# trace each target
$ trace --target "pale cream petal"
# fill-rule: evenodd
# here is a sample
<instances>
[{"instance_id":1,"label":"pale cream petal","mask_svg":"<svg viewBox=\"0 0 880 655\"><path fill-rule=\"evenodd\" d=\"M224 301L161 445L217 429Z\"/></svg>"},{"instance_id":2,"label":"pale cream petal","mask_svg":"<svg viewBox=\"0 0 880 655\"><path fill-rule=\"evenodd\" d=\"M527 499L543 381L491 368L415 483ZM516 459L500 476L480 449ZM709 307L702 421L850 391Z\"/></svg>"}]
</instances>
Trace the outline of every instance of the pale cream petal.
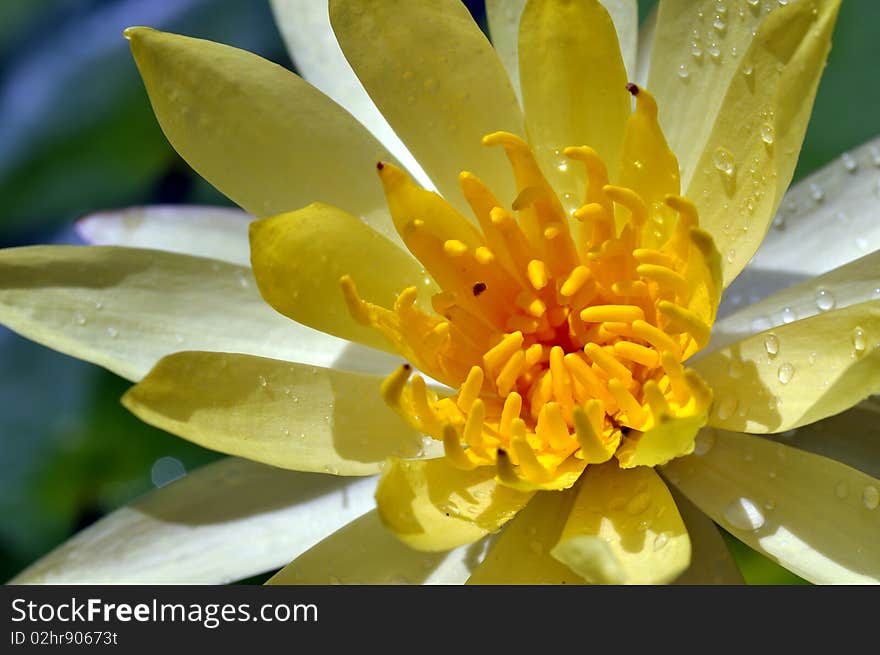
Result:
<instances>
[{"instance_id":1,"label":"pale cream petal","mask_svg":"<svg viewBox=\"0 0 880 655\"><path fill-rule=\"evenodd\" d=\"M691 544L684 524L667 487L652 467L620 468L614 460L605 464L588 466L577 488L577 495L559 540L551 554L592 584L663 584L673 581L687 569L690 560Z\"/></svg>"},{"instance_id":2,"label":"pale cream petal","mask_svg":"<svg viewBox=\"0 0 880 655\"><path fill-rule=\"evenodd\" d=\"M159 251L99 246L40 246L0 250L0 323L30 339L64 353L102 366L133 381L142 378L163 355L182 350L239 352L317 365L373 372L391 371L397 364L394 358L302 326L278 314L261 299L249 269L224 262Z\"/></svg>"},{"instance_id":3,"label":"pale cream petal","mask_svg":"<svg viewBox=\"0 0 880 655\"><path fill-rule=\"evenodd\" d=\"M486 0L485 5L490 38L494 48L507 71L510 80L517 95L521 99L519 70L518 49L519 21L527 0Z\"/></svg>"},{"instance_id":4,"label":"pale cream petal","mask_svg":"<svg viewBox=\"0 0 880 655\"><path fill-rule=\"evenodd\" d=\"M220 207L169 205L159 206L133 207L114 211L104 211L88 215L77 221L76 228L78 235L91 245L109 245L160 250L211 258L248 267L250 263L248 236L248 223L254 218L239 209Z\"/></svg>"},{"instance_id":5,"label":"pale cream petal","mask_svg":"<svg viewBox=\"0 0 880 655\"><path fill-rule=\"evenodd\" d=\"M629 80L635 80L637 73L637 51L639 40L639 28L638 5L637 0L600 0L612 18L618 37L619 45Z\"/></svg>"},{"instance_id":6,"label":"pale cream petal","mask_svg":"<svg viewBox=\"0 0 880 655\"><path fill-rule=\"evenodd\" d=\"M143 421L210 449L287 469L343 475L369 475L378 473L388 456L409 457L424 456L422 436L401 419L379 399L382 378L238 354L187 351L173 354L161 359L148 375L123 396L122 403Z\"/></svg>"},{"instance_id":7,"label":"pale cream petal","mask_svg":"<svg viewBox=\"0 0 880 655\"><path fill-rule=\"evenodd\" d=\"M483 562L476 568L466 584L486 585L509 584L531 585L536 584L586 584L585 580L549 553L558 542L569 515L576 494L570 491L558 492L552 491L538 493L503 529L500 535L490 547Z\"/></svg>"},{"instance_id":8,"label":"pale cream petal","mask_svg":"<svg viewBox=\"0 0 880 655\"><path fill-rule=\"evenodd\" d=\"M745 584L742 575L725 541L715 523L682 494L674 488L669 488L676 506L685 524L691 543L692 550L689 567L674 581L675 585L738 585Z\"/></svg>"},{"instance_id":9,"label":"pale cream petal","mask_svg":"<svg viewBox=\"0 0 880 655\"><path fill-rule=\"evenodd\" d=\"M483 147L481 138L500 129L522 135L522 118L517 100L502 64L464 5L457 0L393 0L376 4L368 0L330 1L330 12L332 25L345 55L373 100L442 194L470 216L470 211L459 190L458 175L463 169L473 172L492 188L500 200L508 204L514 197L514 187L502 149Z\"/></svg>"},{"instance_id":10,"label":"pale cream petal","mask_svg":"<svg viewBox=\"0 0 880 655\"><path fill-rule=\"evenodd\" d=\"M730 290L746 297L756 292L762 296L798 279L823 274L880 248L880 223L877 219L877 208L880 197L880 137L854 149L792 186L784 198L771 228L752 260ZM880 278L876 286L880 288Z\"/></svg>"},{"instance_id":11,"label":"pale cream petal","mask_svg":"<svg viewBox=\"0 0 880 655\"><path fill-rule=\"evenodd\" d=\"M627 78L613 22L607 11L598 0L579 2L562 2L558 0L534 0L527 4L521 19L518 51L523 102L529 139L542 170L550 183L571 209L583 201L584 177L582 168L572 164L562 153L566 147L586 145L596 150L613 176L617 171L623 145L626 122L631 110L631 95L626 91Z\"/></svg>"},{"instance_id":12,"label":"pale cream petal","mask_svg":"<svg viewBox=\"0 0 880 655\"><path fill-rule=\"evenodd\" d=\"M140 498L96 522L10 580L14 584L222 584L250 577L279 567L370 508L375 479L352 480L330 476L289 472L241 459L230 458L208 465Z\"/></svg>"},{"instance_id":13,"label":"pale cream petal","mask_svg":"<svg viewBox=\"0 0 880 655\"><path fill-rule=\"evenodd\" d=\"M853 584L880 582L880 550L876 547L880 526L878 503L880 481L837 462L760 437L719 431L692 456L677 459L663 467L665 476L716 522L743 541L798 575L814 583Z\"/></svg>"},{"instance_id":14,"label":"pale cream petal","mask_svg":"<svg viewBox=\"0 0 880 655\"><path fill-rule=\"evenodd\" d=\"M467 579L480 554L481 543L449 551L430 553L413 550L401 542L383 524L375 510L357 519L334 533L291 562L267 582L271 585L388 584L460 584Z\"/></svg>"},{"instance_id":15,"label":"pale cream petal","mask_svg":"<svg viewBox=\"0 0 880 655\"><path fill-rule=\"evenodd\" d=\"M698 205L701 225L711 233L722 256L725 284L729 284L755 253L791 180L828 50L840 0L793 0L765 15L759 8L727 13L722 31L712 26L714 0L671 0L660 7L648 88L657 95L661 122L682 166L682 189ZM701 58L696 62L691 53L694 28L700 33Z\"/></svg>"},{"instance_id":16,"label":"pale cream petal","mask_svg":"<svg viewBox=\"0 0 880 655\"><path fill-rule=\"evenodd\" d=\"M795 285L752 304L716 322L712 329L712 338L706 352L711 352L736 340L800 319L806 318L834 309L840 309L858 303L880 298L880 250L825 273Z\"/></svg>"},{"instance_id":17,"label":"pale cream petal","mask_svg":"<svg viewBox=\"0 0 880 655\"><path fill-rule=\"evenodd\" d=\"M644 19L639 30L637 50L635 81L639 86L647 88L648 80L650 72L651 55L656 27L658 10L656 4Z\"/></svg>"},{"instance_id":18,"label":"pale cream petal","mask_svg":"<svg viewBox=\"0 0 880 655\"><path fill-rule=\"evenodd\" d=\"M880 392L880 304L878 300L853 305L794 322L745 338L689 363L714 392L713 407L709 417L709 425L730 430L759 433L783 432L846 410L871 394Z\"/></svg>"},{"instance_id":19,"label":"pale cream petal","mask_svg":"<svg viewBox=\"0 0 880 655\"><path fill-rule=\"evenodd\" d=\"M844 412L775 436L781 442L840 462L874 477L880 479L880 398L874 397L864 401Z\"/></svg>"},{"instance_id":20,"label":"pale cream petal","mask_svg":"<svg viewBox=\"0 0 880 655\"><path fill-rule=\"evenodd\" d=\"M345 110L290 71L247 52L221 44L142 28L131 28L125 31L158 120L171 144L196 171L245 210L260 218L293 210L315 201L332 203L356 215L391 239L397 239L388 217L384 197L373 171L377 161L391 159L390 152Z\"/></svg>"},{"instance_id":21,"label":"pale cream petal","mask_svg":"<svg viewBox=\"0 0 880 655\"><path fill-rule=\"evenodd\" d=\"M424 185L430 187L431 183L422 169L375 106L345 58L330 24L327 2L311 0L269 0L275 20L298 72L302 77L344 108L362 124Z\"/></svg>"}]
</instances>

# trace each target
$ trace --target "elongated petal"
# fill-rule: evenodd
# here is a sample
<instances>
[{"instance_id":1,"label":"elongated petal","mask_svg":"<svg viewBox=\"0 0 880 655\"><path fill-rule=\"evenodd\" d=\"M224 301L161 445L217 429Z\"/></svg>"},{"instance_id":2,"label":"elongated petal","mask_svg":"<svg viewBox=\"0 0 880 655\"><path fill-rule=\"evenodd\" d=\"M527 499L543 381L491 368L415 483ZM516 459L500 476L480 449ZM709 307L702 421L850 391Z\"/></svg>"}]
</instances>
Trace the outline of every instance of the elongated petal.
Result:
<instances>
[{"instance_id":1,"label":"elongated petal","mask_svg":"<svg viewBox=\"0 0 880 655\"><path fill-rule=\"evenodd\" d=\"M853 150L794 185L783 199L772 227L752 260L730 289L742 295L766 295L803 276L816 276L830 271L880 248L880 221L876 220L878 193L877 167L880 163L880 137Z\"/></svg>"},{"instance_id":2,"label":"elongated petal","mask_svg":"<svg viewBox=\"0 0 880 655\"><path fill-rule=\"evenodd\" d=\"M266 217L293 210L317 200L341 206L393 239L393 231L387 221L381 189L371 173L377 161L391 158L387 150L344 110L293 73L250 53L220 44L142 28L130 28L126 33L155 112L166 137L189 164L201 175L252 215Z\"/></svg>"},{"instance_id":3,"label":"elongated petal","mask_svg":"<svg viewBox=\"0 0 880 655\"><path fill-rule=\"evenodd\" d=\"M720 431L711 445L700 450L701 454L675 460L664 467L665 475L702 510L732 534L798 575L814 583L858 584L880 582L880 552L876 547L880 518L877 502L880 481L837 462L777 443L770 439Z\"/></svg>"},{"instance_id":4,"label":"elongated petal","mask_svg":"<svg viewBox=\"0 0 880 655\"><path fill-rule=\"evenodd\" d=\"M844 412L775 436L782 443L829 458L861 471L880 480L880 402L876 398L868 399Z\"/></svg>"},{"instance_id":5,"label":"elongated petal","mask_svg":"<svg viewBox=\"0 0 880 655\"><path fill-rule=\"evenodd\" d=\"M98 521L9 581L18 584L222 584L245 578L276 568L370 508L374 479L353 481L334 477L290 472L231 457L202 468L125 506Z\"/></svg>"},{"instance_id":6,"label":"elongated petal","mask_svg":"<svg viewBox=\"0 0 880 655\"><path fill-rule=\"evenodd\" d=\"M641 87L647 87L650 72L651 58L651 52L653 48L653 44L657 21L658 8L656 4L644 19L639 29L636 57L636 70L634 76L634 81Z\"/></svg>"},{"instance_id":7,"label":"elongated petal","mask_svg":"<svg viewBox=\"0 0 880 655\"><path fill-rule=\"evenodd\" d=\"M806 318L833 309L839 309L880 297L880 250L823 274L778 292L758 302L752 304L716 322L712 331L712 339L708 348L709 352L749 335L782 325L793 320Z\"/></svg>"},{"instance_id":8,"label":"elongated petal","mask_svg":"<svg viewBox=\"0 0 880 655\"><path fill-rule=\"evenodd\" d=\"M575 495L572 491L559 492L539 492L517 516L509 522L491 546L484 560L474 571L466 584L585 584L584 580L568 567L551 555L550 551L557 543L568 518Z\"/></svg>"},{"instance_id":9,"label":"elongated petal","mask_svg":"<svg viewBox=\"0 0 880 655\"><path fill-rule=\"evenodd\" d=\"M485 5L490 38L493 46L507 72L512 85L517 95L521 98L519 69L518 50L519 25L522 12L527 0L486 0Z\"/></svg>"},{"instance_id":10,"label":"elongated petal","mask_svg":"<svg viewBox=\"0 0 880 655\"><path fill-rule=\"evenodd\" d=\"M300 585L356 584L460 584L467 580L478 545L459 548L450 552L426 553L410 548L396 538L381 521L378 512L374 510L346 525L298 557L269 580L267 584L274 585L292 584Z\"/></svg>"},{"instance_id":11,"label":"elongated petal","mask_svg":"<svg viewBox=\"0 0 880 655\"><path fill-rule=\"evenodd\" d=\"M420 455L422 437L381 402L364 402L371 397L378 399L382 378L244 355L226 353L182 352L164 357L144 379L126 393L122 403L144 421L208 448L287 469L348 475L371 475L379 472L384 459L390 455L405 457Z\"/></svg>"},{"instance_id":12,"label":"elongated petal","mask_svg":"<svg viewBox=\"0 0 880 655\"><path fill-rule=\"evenodd\" d=\"M218 261L165 252L114 247L38 246L0 250L0 322L22 335L64 353L95 363L133 381L142 378L163 355L185 349L249 353L317 365L380 372L393 368L395 364L388 356L301 326L277 314L260 297L249 269Z\"/></svg>"},{"instance_id":13,"label":"elongated petal","mask_svg":"<svg viewBox=\"0 0 880 655\"><path fill-rule=\"evenodd\" d=\"M452 468L445 458L431 460L411 461L391 459L384 470L376 494L379 512L385 524L406 544L419 550L438 551L473 543L496 530L515 515L531 497L532 493L520 492L496 483L493 468L489 467L467 471Z\"/></svg>"},{"instance_id":14,"label":"elongated petal","mask_svg":"<svg viewBox=\"0 0 880 655\"><path fill-rule=\"evenodd\" d=\"M572 509L559 541L552 551L552 555L591 583L608 584L650 584L671 582L688 568L691 547L687 532L668 489L651 467L620 469L614 461L606 464L589 466L582 477Z\"/></svg>"},{"instance_id":15,"label":"elongated petal","mask_svg":"<svg viewBox=\"0 0 880 655\"><path fill-rule=\"evenodd\" d=\"M159 206L134 207L116 211L105 211L85 216L76 223L77 232L87 242L94 245L108 245L161 250L215 259L247 267L250 263L248 236L248 224L253 218L241 210L223 207L173 206Z\"/></svg>"},{"instance_id":16,"label":"elongated petal","mask_svg":"<svg viewBox=\"0 0 880 655\"><path fill-rule=\"evenodd\" d=\"M586 145L596 150L612 173L616 171L621 152L626 119L630 112L630 97L626 90L627 77L614 26L609 14L599 1L563 2L559 0L534 0L526 6L521 19L519 42L520 75L527 130L538 161L551 184L565 198L571 197L573 204L581 202L583 195L583 175L579 167L570 165L561 153L565 147Z\"/></svg>"},{"instance_id":17,"label":"elongated petal","mask_svg":"<svg viewBox=\"0 0 880 655\"><path fill-rule=\"evenodd\" d=\"M340 281L344 275L351 276L362 299L384 306L392 306L399 293L409 286L415 286L422 294L422 300L427 304L436 287L415 259L348 213L333 206L316 203L298 210L252 223L250 234L253 270L263 297L281 313L299 322L327 333L391 352L396 352L379 332L356 321L346 305Z\"/></svg>"},{"instance_id":18,"label":"elongated petal","mask_svg":"<svg viewBox=\"0 0 880 655\"><path fill-rule=\"evenodd\" d=\"M692 366L713 390L715 402L707 424L729 430L759 433L770 433L786 431L843 411L871 394L880 392L880 377L877 373L880 360L880 300L862 303L790 323L731 344L693 362Z\"/></svg>"},{"instance_id":19,"label":"elongated petal","mask_svg":"<svg viewBox=\"0 0 880 655\"><path fill-rule=\"evenodd\" d=\"M670 0L660 8L648 87L657 95L666 134L682 165L682 186L700 209L700 224L711 232L723 257L725 284L729 283L747 263L759 245L791 179L831 40L840 0L794 0L766 15L748 8L741 16L732 12L724 19L725 29L720 31L697 21L697 11L702 9L705 22L715 15L711 1ZM701 33L697 46L703 54L696 62L691 54L694 28ZM689 72L685 79L680 75L683 64Z\"/></svg>"},{"instance_id":20,"label":"elongated petal","mask_svg":"<svg viewBox=\"0 0 880 655\"><path fill-rule=\"evenodd\" d=\"M269 0L277 24L296 68L302 77L344 108L372 133L421 183L431 184L419 165L375 106L343 55L330 24L327 2L309 0Z\"/></svg>"},{"instance_id":21,"label":"elongated petal","mask_svg":"<svg viewBox=\"0 0 880 655\"><path fill-rule=\"evenodd\" d=\"M442 194L461 209L468 209L458 189L458 173L463 170L472 171L491 187L502 201L511 202L514 197L513 185L506 172L503 153L481 145L483 135L502 130L522 134L522 118L517 100L501 62L463 4L456 0L397 0L379 3L360 0L342 2L330 0L331 22L343 51L373 100Z\"/></svg>"},{"instance_id":22,"label":"elongated petal","mask_svg":"<svg viewBox=\"0 0 880 655\"><path fill-rule=\"evenodd\" d=\"M682 494L674 488L670 488L674 501L687 529L692 548L690 563L687 569L674 581L675 585L734 585L745 584L740 571L715 523Z\"/></svg>"}]
</instances>

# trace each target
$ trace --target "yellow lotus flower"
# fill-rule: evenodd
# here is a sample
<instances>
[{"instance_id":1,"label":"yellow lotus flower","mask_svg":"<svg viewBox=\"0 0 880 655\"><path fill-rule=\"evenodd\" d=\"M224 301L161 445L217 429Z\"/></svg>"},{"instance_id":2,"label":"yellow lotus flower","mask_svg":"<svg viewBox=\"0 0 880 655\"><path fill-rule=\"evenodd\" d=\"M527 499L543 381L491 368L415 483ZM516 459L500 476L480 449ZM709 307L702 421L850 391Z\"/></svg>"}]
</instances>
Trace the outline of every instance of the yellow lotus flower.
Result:
<instances>
[{"instance_id":1,"label":"yellow lotus flower","mask_svg":"<svg viewBox=\"0 0 880 655\"><path fill-rule=\"evenodd\" d=\"M845 464L759 435L797 432L800 439L877 410L859 402L880 389L878 254L817 262L834 230L822 222L836 203L863 199L863 168L877 148L869 144L822 178L844 189L833 199L828 184L820 205L772 239L755 259L762 267L822 273L716 322L721 294L754 256L791 180L840 0L793 0L788 3L663 0L640 49L652 55L637 65L636 2L486 2L494 50L458 1L330 1L329 14L308 12L309 2L272 3L299 65L352 113L288 71L234 48L138 27L126 32L159 121L169 139L195 169L252 215L250 259L259 293L292 324L260 305L243 255L243 220L202 210L171 231L156 209L129 222L94 217L82 227L98 241L179 250L216 259L115 247L17 249L1 253L0 317L11 329L140 381L122 400L141 419L210 448L285 469L352 477L380 473L374 512L359 504L329 512L339 487L237 460L218 464L100 522L21 575L18 581L106 580L160 546L199 566L187 575L234 578L278 565L280 543L299 555L273 582L666 583L739 581L738 574L711 519L796 573L814 582L876 582L880 577L878 479ZM236 501L193 529L188 505L163 515L166 498L201 508L201 497ZM298 502L311 491L324 500L317 528ZM154 581L180 572L139 569ZM392 369L376 349L407 360ZM312 41L322 29L330 36L325 49ZM191 544L218 543L207 557ZM834 444L811 447L835 456ZM231 543L255 556L252 566ZM388 143L385 148L351 114Z\"/></svg>"}]
</instances>

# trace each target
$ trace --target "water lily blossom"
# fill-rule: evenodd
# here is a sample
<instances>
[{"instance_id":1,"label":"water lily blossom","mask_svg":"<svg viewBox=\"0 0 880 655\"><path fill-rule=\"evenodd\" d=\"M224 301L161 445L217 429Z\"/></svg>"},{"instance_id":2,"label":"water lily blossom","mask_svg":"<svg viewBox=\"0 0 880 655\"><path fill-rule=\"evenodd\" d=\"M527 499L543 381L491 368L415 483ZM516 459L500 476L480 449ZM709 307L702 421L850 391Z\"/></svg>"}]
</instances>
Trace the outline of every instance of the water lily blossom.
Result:
<instances>
[{"instance_id":1,"label":"water lily blossom","mask_svg":"<svg viewBox=\"0 0 880 655\"><path fill-rule=\"evenodd\" d=\"M195 545L207 544L197 581L226 580L286 565L273 583L428 582L596 584L735 583L742 580L713 521L803 578L823 584L880 581L878 452L870 443L877 410L865 398L880 391L880 231L865 218L880 149L868 143L787 195L839 9L839 0L663 0L640 35L634 1L487 1L491 45L458 0L330 0L329 4L276 0L272 6L304 79L255 55L223 45L139 27L125 31L157 117L168 139L193 168L257 220L229 211L188 208L171 227L164 208L86 218L80 230L101 246L24 248L1 252L0 320L28 337L138 381L122 402L144 421L235 458L138 501L151 510L178 503L173 529L137 515L137 506L112 514L24 572L18 581L113 581L136 563L140 574L184 582ZM718 319L722 295L745 268L737 290L775 270L801 281L746 307L724 296L732 312ZM211 529L188 530L201 505L176 496L215 485L218 499L237 497L234 512L220 511ZM856 254L827 217L843 204L864 227ZM240 498L217 466L231 467L250 491L252 475L279 489L277 506L262 492ZM250 569L218 543L228 538L254 556ZM180 559L181 568L155 562L154 541ZM776 215L787 221L758 251ZM350 483L344 477L377 475L378 484ZM819 206L803 196L824 184Z\"/></svg>"}]
</instances>

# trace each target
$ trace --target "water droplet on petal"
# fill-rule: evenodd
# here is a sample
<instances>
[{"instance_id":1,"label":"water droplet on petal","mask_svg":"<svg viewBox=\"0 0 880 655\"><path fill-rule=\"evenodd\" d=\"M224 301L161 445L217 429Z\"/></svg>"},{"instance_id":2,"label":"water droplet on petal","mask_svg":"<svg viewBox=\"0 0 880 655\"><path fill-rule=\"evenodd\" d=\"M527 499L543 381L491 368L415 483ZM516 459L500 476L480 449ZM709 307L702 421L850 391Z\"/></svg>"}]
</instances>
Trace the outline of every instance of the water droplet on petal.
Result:
<instances>
[{"instance_id":1,"label":"water droplet on petal","mask_svg":"<svg viewBox=\"0 0 880 655\"><path fill-rule=\"evenodd\" d=\"M797 315L794 310L790 307L785 307L782 312L782 317L783 323L787 324L793 322L797 319Z\"/></svg>"},{"instance_id":2,"label":"water droplet on petal","mask_svg":"<svg viewBox=\"0 0 880 655\"><path fill-rule=\"evenodd\" d=\"M856 327L853 331L852 336L852 341L854 350L858 353L860 353L864 351L866 347L866 342L864 330L860 327Z\"/></svg>"},{"instance_id":3,"label":"water droplet on petal","mask_svg":"<svg viewBox=\"0 0 880 655\"><path fill-rule=\"evenodd\" d=\"M779 339L775 334L771 333L765 336L764 340L764 344L765 350L771 357L776 355L779 351Z\"/></svg>"},{"instance_id":4,"label":"water droplet on petal","mask_svg":"<svg viewBox=\"0 0 880 655\"><path fill-rule=\"evenodd\" d=\"M660 533L655 536L653 543L653 550L658 551L662 550L668 542L668 538L666 533Z\"/></svg>"},{"instance_id":5,"label":"water droplet on petal","mask_svg":"<svg viewBox=\"0 0 880 655\"><path fill-rule=\"evenodd\" d=\"M761 128L760 132L762 141L769 145L773 144L775 136L774 127L766 122Z\"/></svg>"},{"instance_id":6,"label":"water droplet on petal","mask_svg":"<svg viewBox=\"0 0 880 655\"><path fill-rule=\"evenodd\" d=\"M678 75L683 81L689 77L689 72L686 64L679 64L677 73Z\"/></svg>"},{"instance_id":7,"label":"water droplet on petal","mask_svg":"<svg viewBox=\"0 0 880 655\"><path fill-rule=\"evenodd\" d=\"M829 290L823 287L818 287L816 294L816 306L821 311L827 311L833 309L835 305L835 299L833 293Z\"/></svg>"},{"instance_id":8,"label":"water droplet on petal","mask_svg":"<svg viewBox=\"0 0 880 655\"><path fill-rule=\"evenodd\" d=\"M74 321L76 324L81 326L87 324L87 318L79 311L74 312Z\"/></svg>"},{"instance_id":9,"label":"water droplet on petal","mask_svg":"<svg viewBox=\"0 0 880 655\"><path fill-rule=\"evenodd\" d=\"M726 519L733 527L741 530L754 531L759 529L765 524L765 517L759 508L750 500L746 498L739 498L729 504L725 510L724 515Z\"/></svg>"},{"instance_id":10,"label":"water droplet on petal","mask_svg":"<svg viewBox=\"0 0 880 655\"><path fill-rule=\"evenodd\" d=\"M715 151L713 157L713 162L716 169L728 177L733 175L735 170L735 159L732 153L724 147L718 147Z\"/></svg>"},{"instance_id":11,"label":"water droplet on petal","mask_svg":"<svg viewBox=\"0 0 880 655\"><path fill-rule=\"evenodd\" d=\"M810 191L810 195L815 202L819 203L823 201L825 197L825 193L823 189L816 183L810 183L809 187Z\"/></svg>"},{"instance_id":12,"label":"water droplet on petal","mask_svg":"<svg viewBox=\"0 0 880 655\"><path fill-rule=\"evenodd\" d=\"M716 433L714 429L707 428L700 431L695 438L694 447L694 454L698 456L703 456L711 451L716 441Z\"/></svg>"},{"instance_id":13,"label":"water droplet on petal","mask_svg":"<svg viewBox=\"0 0 880 655\"><path fill-rule=\"evenodd\" d=\"M842 162L846 171L852 173L856 171L858 167L858 162L853 156L848 153L844 153L841 157Z\"/></svg>"},{"instance_id":14,"label":"water droplet on petal","mask_svg":"<svg viewBox=\"0 0 880 655\"><path fill-rule=\"evenodd\" d=\"M795 370L792 364L788 363L783 363L779 368L777 374L778 381L782 384L788 384L794 376Z\"/></svg>"},{"instance_id":15,"label":"water droplet on petal","mask_svg":"<svg viewBox=\"0 0 880 655\"><path fill-rule=\"evenodd\" d=\"M880 506L880 492L876 487L869 485L864 488L862 495L862 503L866 509L873 510Z\"/></svg>"},{"instance_id":16,"label":"water droplet on petal","mask_svg":"<svg viewBox=\"0 0 880 655\"><path fill-rule=\"evenodd\" d=\"M268 386L268 381L266 377L262 375L258 375L258 382L260 386L264 388Z\"/></svg>"}]
</instances>

